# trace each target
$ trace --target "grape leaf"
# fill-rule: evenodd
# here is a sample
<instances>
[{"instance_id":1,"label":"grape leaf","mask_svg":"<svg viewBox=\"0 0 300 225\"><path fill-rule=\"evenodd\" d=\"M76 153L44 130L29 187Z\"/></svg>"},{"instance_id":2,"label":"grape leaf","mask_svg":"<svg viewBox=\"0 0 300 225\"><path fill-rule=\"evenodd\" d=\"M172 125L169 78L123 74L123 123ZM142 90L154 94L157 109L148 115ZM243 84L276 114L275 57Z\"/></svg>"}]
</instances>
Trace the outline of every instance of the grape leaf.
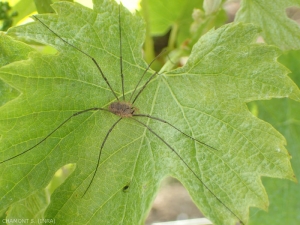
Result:
<instances>
[{"instance_id":1,"label":"grape leaf","mask_svg":"<svg viewBox=\"0 0 300 225\"><path fill-rule=\"evenodd\" d=\"M274 1L262 0L243 0L241 3L241 7L236 15L235 21L252 23L257 25L262 28L262 35L265 41L269 44L273 44L284 50L299 49L300 47L300 32L299 25L293 20L288 18L285 11L287 7L295 6L299 7L300 5L299 0L278 0Z\"/></svg>"},{"instance_id":2,"label":"grape leaf","mask_svg":"<svg viewBox=\"0 0 300 225\"><path fill-rule=\"evenodd\" d=\"M0 67L1 67L15 61L21 60L26 58L28 54L28 53L33 50L28 46L20 43L13 45L15 46L10 46L11 41L9 37L5 36L1 31L0 35L1 39L0 46L1 51L0 52ZM16 90L11 87L1 80L0 81L0 106L17 97L20 93Z\"/></svg>"},{"instance_id":3,"label":"grape leaf","mask_svg":"<svg viewBox=\"0 0 300 225\"><path fill-rule=\"evenodd\" d=\"M162 179L170 175L181 181L203 213L216 224L233 224L240 219L247 225L249 206L267 209L268 199L260 177L265 176L295 180L289 161L290 157L286 150L284 137L269 124L254 117L247 108L246 103L253 100L288 97L298 100L300 95L298 88L287 76L287 69L276 61L280 51L273 47L253 43L259 30L252 25L230 24L215 30L211 30L197 42L186 65L178 70L158 74L144 90L135 103L140 113L149 114L167 121L186 133L217 149L212 149L189 138L167 124L147 118L135 117L146 124L164 140L172 146L201 180L197 179L180 158L147 128L130 118L123 118L111 132L105 144L97 174L88 192L83 196L92 178L98 158L100 147L108 131L119 117L106 111L91 111L75 116L34 149L12 160L0 164L1 173L0 184L0 208L2 212L12 204L47 186L56 170L69 163L76 163L76 169L53 194L44 218L55 218L58 224L141 224L145 218ZM58 54L48 56L33 51L27 60L19 61L1 68L0 78L23 94L0 108L0 119L1 145L0 162L14 156L35 145L73 114L79 111L96 107L106 108L116 99L92 60L78 49L93 57L97 61L117 96L122 99L122 91L120 71L119 7L108 0L95 0L93 10L72 3L62 2L52 5L58 15L40 15L36 17L63 39L59 38L39 21L11 29L9 34L51 45L58 50ZM144 34L144 24L139 16L131 14L121 7L122 52L125 94L128 101L147 65L143 60L141 50ZM139 90L152 74L151 69L142 80ZM75 46L71 47L65 41Z\"/></svg>"},{"instance_id":4,"label":"grape leaf","mask_svg":"<svg viewBox=\"0 0 300 225\"><path fill-rule=\"evenodd\" d=\"M300 210L300 206L298 198L300 194L300 184L296 183L268 178L264 178L263 183L267 190L270 201L270 206L268 212L262 212L264 211L257 212L257 209L250 210L254 213L250 213L250 224L257 225L271 224L274 225L281 225L283 220L287 224L300 224L300 218L298 214ZM292 157L292 166L299 181L300 175L300 167L299 163L300 157L299 152L300 144L299 140L300 132L300 127L299 125L300 117L299 113L300 109L299 103L288 99L274 99L267 102L252 102L250 107L256 109L259 118L261 118L269 122L285 136L288 144L287 147ZM299 74L300 68L299 64L300 52L298 51L293 51L280 57L279 61L285 64L293 73L289 76L300 86L300 78Z\"/></svg>"}]
</instances>

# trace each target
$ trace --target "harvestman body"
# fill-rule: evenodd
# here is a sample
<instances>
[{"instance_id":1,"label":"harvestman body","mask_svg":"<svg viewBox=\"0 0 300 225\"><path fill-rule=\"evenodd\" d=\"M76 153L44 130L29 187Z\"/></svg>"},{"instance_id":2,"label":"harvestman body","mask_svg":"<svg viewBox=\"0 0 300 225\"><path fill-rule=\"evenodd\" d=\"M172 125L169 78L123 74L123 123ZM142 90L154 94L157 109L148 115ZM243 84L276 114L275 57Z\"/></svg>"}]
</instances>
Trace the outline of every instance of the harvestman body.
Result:
<instances>
[{"instance_id":1,"label":"harvestman body","mask_svg":"<svg viewBox=\"0 0 300 225\"><path fill-rule=\"evenodd\" d=\"M137 108L133 107L131 103L123 102L114 102L110 104L108 108L110 112L114 113L116 115L124 118L128 117L132 117L136 109Z\"/></svg>"},{"instance_id":2,"label":"harvestman body","mask_svg":"<svg viewBox=\"0 0 300 225\"><path fill-rule=\"evenodd\" d=\"M142 79L156 58L153 60L145 70L130 97L129 101L125 101L124 86L124 79L122 61L122 45L121 22L121 18L120 14L121 6L119 6L119 23L120 57L120 64L122 87L122 100L117 96L110 84L108 80L102 71L100 66L93 57L89 55L85 52L74 45L71 44L61 37L48 26L37 17L33 15L33 18L50 31L67 45L71 46L92 60L99 71L102 77L110 89L116 100L107 107L109 108L100 108L96 107L87 109L77 112L73 114L68 118L64 121L55 129L35 145L28 149L12 157L0 162L0 164L4 163L28 152L36 147L42 143L55 132L70 120L74 117L86 112L95 111L105 111L117 115L119 118L111 127L108 131L101 145L98 157L98 161L92 178L90 182L83 195L84 196L89 189L93 181L98 169L100 162L102 150L109 135L116 125L123 119L131 119L143 126L149 131L163 142L168 148L172 150L192 173L195 177L216 199L238 219L242 224L244 224L240 218L212 192L200 178L185 161L169 143L168 143L160 136L148 126L144 123L136 119L136 117L144 117L158 121L166 124L170 126L187 137L199 143L204 146L214 150L218 150L190 136L168 122L160 118L156 117L146 114L138 114L137 109L133 104L148 84L157 74L157 72L153 73L148 79L135 96L134 95L138 88ZM123 188L128 189L129 185L128 185Z\"/></svg>"}]
</instances>

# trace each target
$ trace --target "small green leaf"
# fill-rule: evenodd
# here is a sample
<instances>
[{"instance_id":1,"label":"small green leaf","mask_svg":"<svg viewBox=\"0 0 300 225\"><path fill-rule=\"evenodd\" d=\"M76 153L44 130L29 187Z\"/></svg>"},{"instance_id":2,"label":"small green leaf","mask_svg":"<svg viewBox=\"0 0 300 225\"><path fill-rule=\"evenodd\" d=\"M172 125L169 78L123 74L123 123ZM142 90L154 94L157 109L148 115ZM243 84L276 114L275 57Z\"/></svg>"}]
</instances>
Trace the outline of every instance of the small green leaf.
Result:
<instances>
[{"instance_id":1,"label":"small green leaf","mask_svg":"<svg viewBox=\"0 0 300 225\"><path fill-rule=\"evenodd\" d=\"M283 136L267 123L256 118L249 111L245 103L255 100L288 97L299 100L300 93L297 87L287 76L287 69L276 61L280 52L277 48L254 43L258 30L254 25L230 24L215 30L211 30L197 42L186 65L179 69L165 73L161 72L147 86L134 104L139 113L149 114L167 121L187 134L218 150L212 149L189 138L167 124L148 118L133 117L148 125L152 131L130 118L123 118L111 132L104 146L99 167L94 180L86 195L82 197L91 181L97 164L100 147L108 132L119 117L106 111L91 111L75 116L34 149L18 157L0 164L0 210L4 211L12 204L47 186L56 170L69 163L76 164L76 168L63 184L54 191L44 218L55 218L58 224L142 224L146 216L162 179L167 176L174 176L186 187L198 207L215 224L234 224L241 219L247 225L249 207L268 208L267 195L261 181L261 176L267 176L295 180L290 164L290 157L284 146L286 142ZM119 7L108 0L95 0L93 10L72 3L62 2L52 5L58 15L38 15L36 22L11 29L8 34L38 41L55 47L59 52L54 55L44 55L32 51L28 60L19 61L1 68L0 77L7 83L20 91L21 95L0 108L0 126L1 138L0 162L16 155L37 144L64 121L76 112L96 107L106 108L117 100L91 58L96 60L118 98L122 99L120 61ZM139 16L131 14L121 6L122 58L126 100L128 101L147 65L142 58L142 47L144 35L144 24ZM138 87L139 91L154 71L148 71ZM182 159L177 156L161 139L171 145ZM158 133L160 140L152 132ZM43 23L53 31L47 29Z\"/></svg>"},{"instance_id":2,"label":"small green leaf","mask_svg":"<svg viewBox=\"0 0 300 225\"><path fill-rule=\"evenodd\" d=\"M35 5L38 12L39 13L54 13L54 12L51 6L49 6L53 3L52 2L51 0L45 0L41 1L37 0L34 0Z\"/></svg>"},{"instance_id":3,"label":"small green leaf","mask_svg":"<svg viewBox=\"0 0 300 225\"><path fill-rule=\"evenodd\" d=\"M299 49L300 47L300 32L299 25L294 21L288 18L285 11L287 7L296 6L300 7L300 3L299 0L277 0L273 1L265 0L243 0L240 8L236 16L236 21L256 24L262 28L262 35L265 41L269 44L273 44L284 50Z\"/></svg>"},{"instance_id":4,"label":"small green leaf","mask_svg":"<svg viewBox=\"0 0 300 225\"><path fill-rule=\"evenodd\" d=\"M17 12L18 13L16 17L14 17L13 22L13 26L14 26L19 22L25 18L29 15L36 11L36 8L33 0L20 0L13 6L11 11L13 12Z\"/></svg>"}]
</instances>

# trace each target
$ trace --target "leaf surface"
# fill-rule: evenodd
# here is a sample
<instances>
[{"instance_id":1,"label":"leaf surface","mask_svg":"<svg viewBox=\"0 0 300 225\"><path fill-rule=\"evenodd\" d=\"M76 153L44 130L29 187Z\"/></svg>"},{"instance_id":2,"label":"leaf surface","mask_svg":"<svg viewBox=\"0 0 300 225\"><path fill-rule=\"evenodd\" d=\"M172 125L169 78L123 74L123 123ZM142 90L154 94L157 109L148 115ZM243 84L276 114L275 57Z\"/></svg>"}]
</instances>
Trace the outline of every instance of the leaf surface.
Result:
<instances>
[{"instance_id":1,"label":"leaf surface","mask_svg":"<svg viewBox=\"0 0 300 225\"><path fill-rule=\"evenodd\" d=\"M267 102L252 102L250 108L255 108L259 118L263 119L270 123L286 137L287 141L287 148L292 157L291 163L298 180L300 179L300 167L299 163L300 157L299 151L300 145L299 139L300 133L300 107L299 103L289 99L274 99ZM268 212L260 211L256 209L252 209L250 215L250 224L257 225L271 224L276 225L280 225L284 220L286 224L300 224L300 219L297 214L300 210L300 204L297 197L300 195L300 184L286 181L268 178L264 178L263 183L268 193L270 200L270 206ZM280 62L287 66L292 72L291 77L299 86L300 84L299 64L300 52L299 51L292 51L280 57Z\"/></svg>"},{"instance_id":2,"label":"leaf surface","mask_svg":"<svg viewBox=\"0 0 300 225\"><path fill-rule=\"evenodd\" d=\"M237 13L235 20L239 22L244 22L256 24L262 28L262 35L265 41L269 44L273 44L284 50L299 49L300 47L300 33L299 24L292 20L287 17L286 13L286 9L293 6L300 7L300 3L299 0L277 0L273 1L263 0L243 0L241 3L241 7Z\"/></svg>"},{"instance_id":3,"label":"leaf surface","mask_svg":"<svg viewBox=\"0 0 300 225\"><path fill-rule=\"evenodd\" d=\"M169 125L152 119L133 117L149 126L151 130L131 118L124 118L111 131L104 146L98 171L88 192L82 197L92 178L98 158L100 147L108 132L119 117L106 111L91 111L75 116L34 149L10 161L0 164L2 174L0 180L0 209L4 210L11 204L48 185L56 170L69 163L77 164L75 171L53 194L44 218L55 218L59 224L142 224L161 182L165 176L173 176L182 182L201 211L216 224L233 224L240 219L247 224L249 206L267 209L268 199L260 177L267 176L294 180L284 137L269 124L254 117L249 111L245 103L254 100L288 97L298 100L300 95L297 87L287 76L287 69L276 61L280 51L273 47L253 43L259 30L252 25L230 24L209 32L197 42L186 65L179 69L157 75L147 86L134 104L139 113L148 114L167 121L187 134L217 149L212 149L187 137ZM85 53L94 58L98 63L118 98L122 100L122 91L120 71L119 7L107 0L97 0L92 10L73 3L62 2L52 5L58 15L38 15L39 19L64 40L76 47L68 45L38 21L9 30L9 34L49 44L59 50L57 55L42 55L36 52L30 54L30 59L7 65L1 69L0 76L6 83L21 91L21 95L0 108L1 151L0 156L1 162L37 144L64 121L76 112L96 107L106 108L116 99L94 63ZM147 65L143 60L141 51L144 34L144 24L138 15L133 16L121 6L122 52L125 96L128 101ZM138 88L139 91L154 71L148 71ZM182 158L183 162L161 139L173 147ZM160 140L151 131L158 133ZM186 164L194 171L189 170Z\"/></svg>"},{"instance_id":4,"label":"leaf surface","mask_svg":"<svg viewBox=\"0 0 300 225\"><path fill-rule=\"evenodd\" d=\"M1 31L0 36L1 40L0 45L0 67L4 66L15 61L26 59L29 52L33 49L24 44L20 43L16 43L12 46L10 45L11 41L10 37L6 36ZM0 106L13 99L19 95L20 93L15 89L10 86L6 83L1 80L0 81Z\"/></svg>"}]
</instances>

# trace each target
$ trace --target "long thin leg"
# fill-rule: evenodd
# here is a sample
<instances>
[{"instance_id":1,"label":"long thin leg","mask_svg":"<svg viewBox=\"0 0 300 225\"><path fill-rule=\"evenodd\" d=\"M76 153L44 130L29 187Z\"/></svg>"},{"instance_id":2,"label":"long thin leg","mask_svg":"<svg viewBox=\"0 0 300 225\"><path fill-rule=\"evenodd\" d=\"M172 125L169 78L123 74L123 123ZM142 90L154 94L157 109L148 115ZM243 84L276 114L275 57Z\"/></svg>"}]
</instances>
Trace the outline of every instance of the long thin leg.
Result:
<instances>
[{"instance_id":1,"label":"long thin leg","mask_svg":"<svg viewBox=\"0 0 300 225\"><path fill-rule=\"evenodd\" d=\"M79 115L89 111L96 111L101 110L108 111L107 109L101 108L91 108L89 109L83 110L75 113L68 118L64 121L50 133L40 141L36 144L28 149L16 155L5 160L0 162L0 164L1 164L15 158L24 154L28 152L36 147L40 144L44 142L46 140L55 132L60 128L72 118Z\"/></svg>"},{"instance_id":2,"label":"long thin leg","mask_svg":"<svg viewBox=\"0 0 300 225\"><path fill-rule=\"evenodd\" d=\"M32 15L33 18L38 21L50 31L56 36L63 41L63 42L79 51L85 55L93 61L106 83L109 87L116 99L119 100L116 94L112 88L109 82L106 77L102 71L102 70L94 58L86 53L84 51L73 45L68 42L61 37L48 26L38 18L34 15Z\"/></svg>"},{"instance_id":3,"label":"long thin leg","mask_svg":"<svg viewBox=\"0 0 300 225\"><path fill-rule=\"evenodd\" d=\"M200 182L223 206L227 209L244 225L244 224L240 218L226 205L211 191L208 187L200 178L192 169L184 160L176 151L173 147L172 147L161 137L148 126L144 123L136 119L131 117L131 119L135 120L137 122L146 128L153 134L157 137L170 149L175 153L186 166Z\"/></svg>"},{"instance_id":4,"label":"long thin leg","mask_svg":"<svg viewBox=\"0 0 300 225\"><path fill-rule=\"evenodd\" d=\"M124 78L123 71L122 56L122 41L121 26L121 15L120 17L121 11L121 2L119 5L119 39L120 47L119 45L120 55L120 70L121 74L122 88L123 101L125 101L124 86Z\"/></svg>"},{"instance_id":5,"label":"long thin leg","mask_svg":"<svg viewBox=\"0 0 300 225\"><path fill-rule=\"evenodd\" d=\"M82 197L84 197L84 196L87 192L91 185L97 172L100 162L101 155L103 147L107 140L109 135L117 124L122 120L122 117L118 119L112 126L108 131L101 145L99 154L97 163L96 168L94 172L93 176L91 180Z\"/></svg>"},{"instance_id":6,"label":"long thin leg","mask_svg":"<svg viewBox=\"0 0 300 225\"><path fill-rule=\"evenodd\" d=\"M151 75L151 76L143 86L138 93L132 102L133 105L137 99L142 92L148 84L154 77L157 73L158 72L156 72Z\"/></svg>"},{"instance_id":7,"label":"long thin leg","mask_svg":"<svg viewBox=\"0 0 300 225\"><path fill-rule=\"evenodd\" d=\"M129 103L130 101L131 103L131 100L134 94L138 87L144 76L151 66L155 61L156 59L160 57L161 54L165 52L165 50L163 51L156 56L150 63L145 70L139 80L136 86L135 87L135 88L130 97Z\"/></svg>"},{"instance_id":8,"label":"long thin leg","mask_svg":"<svg viewBox=\"0 0 300 225\"><path fill-rule=\"evenodd\" d=\"M213 147L198 140L185 133L170 123L164 120L157 117L154 117L147 114L133 114L133 116L140 117L145 117L159 121L163 123L167 124L175 129L189 138L201 144L202 145L203 145L217 151L219 151Z\"/></svg>"}]
</instances>

